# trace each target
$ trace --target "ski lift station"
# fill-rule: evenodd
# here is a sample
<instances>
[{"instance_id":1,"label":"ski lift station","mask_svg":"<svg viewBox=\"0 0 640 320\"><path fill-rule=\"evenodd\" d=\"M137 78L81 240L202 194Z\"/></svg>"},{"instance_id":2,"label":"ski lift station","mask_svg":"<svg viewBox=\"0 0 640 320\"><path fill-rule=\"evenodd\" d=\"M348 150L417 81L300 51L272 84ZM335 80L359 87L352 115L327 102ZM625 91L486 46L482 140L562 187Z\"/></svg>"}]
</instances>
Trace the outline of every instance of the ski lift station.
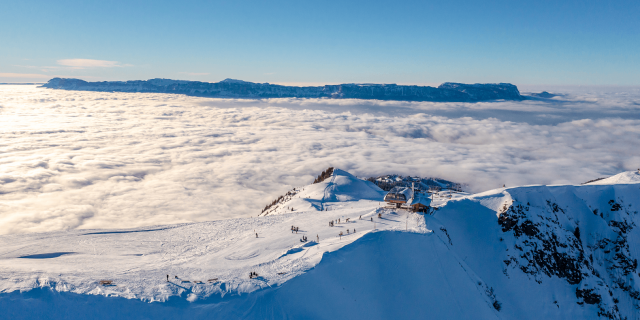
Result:
<instances>
[{"instance_id":1,"label":"ski lift station","mask_svg":"<svg viewBox=\"0 0 640 320\"><path fill-rule=\"evenodd\" d=\"M399 186L395 186L384 196L384 201L390 204L394 204L398 208L403 204L405 204L413 199L414 195L413 188Z\"/></svg>"},{"instance_id":2,"label":"ski lift station","mask_svg":"<svg viewBox=\"0 0 640 320\"><path fill-rule=\"evenodd\" d=\"M396 186L389 191L384 197L384 201L390 204L392 204L399 208L404 205L416 212L427 212L430 207L431 203L431 199L427 196L421 193L415 192L413 187L406 187Z\"/></svg>"}]
</instances>

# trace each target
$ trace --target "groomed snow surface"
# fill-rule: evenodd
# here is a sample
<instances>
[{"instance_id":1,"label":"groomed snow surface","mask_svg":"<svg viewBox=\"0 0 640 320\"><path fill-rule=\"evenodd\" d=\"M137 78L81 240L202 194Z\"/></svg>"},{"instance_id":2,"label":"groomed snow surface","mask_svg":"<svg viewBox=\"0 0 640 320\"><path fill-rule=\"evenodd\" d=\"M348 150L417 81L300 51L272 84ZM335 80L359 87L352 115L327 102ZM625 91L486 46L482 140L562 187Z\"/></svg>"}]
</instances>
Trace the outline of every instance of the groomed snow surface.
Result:
<instances>
[{"instance_id":1,"label":"groomed snow surface","mask_svg":"<svg viewBox=\"0 0 640 320\"><path fill-rule=\"evenodd\" d=\"M498 189L475 195L457 194L436 196L433 201L439 208L434 214L425 216L400 209L385 208L382 190L337 168L332 177L320 183L301 188L275 211L260 217L121 230L76 230L75 231L0 236L0 319L47 319L174 319L178 318L261 319L273 318L310 319L414 319L421 318L484 319L597 318L600 311L618 309L614 318L638 319L638 302L611 284L623 277L632 290L638 290L638 270L625 275L608 275L607 257L596 256L594 264L601 278L586 277L578 284L571 284L560 276L521 272L517 265L526 263L512 251L522 240L505 231L497 221L505 207L525 202L534 213L551 214L551 203L564 210L558 225L567 230L580 227L582 244L588 248L608 233L606 219L638 224L640 190L633 172L611 184L576 186L539 186ZM608 285L612 295L603 295L601 304L580 303L575 289L592 288L602 294ZM640 258L640 236L633 227L626 235L628 242L627 255ZM610 198L623 205L622 209L599 217L591 211L611 207ZM111 285L99 285L100 280L111 280ZM504 265L512 256L517 263ZM250 279L250 271L258 274ZM307 242L299 241L305 235Z\"/></svg>"}]
</instances>

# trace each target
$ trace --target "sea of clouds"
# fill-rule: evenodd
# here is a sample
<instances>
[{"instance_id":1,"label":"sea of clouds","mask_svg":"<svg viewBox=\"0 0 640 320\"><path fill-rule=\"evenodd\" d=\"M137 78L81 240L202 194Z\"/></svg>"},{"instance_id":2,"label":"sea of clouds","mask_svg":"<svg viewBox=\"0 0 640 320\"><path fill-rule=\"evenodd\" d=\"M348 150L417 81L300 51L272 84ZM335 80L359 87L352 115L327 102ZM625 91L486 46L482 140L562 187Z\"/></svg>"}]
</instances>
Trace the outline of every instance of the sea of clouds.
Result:
<instances>
[{"instance_id":1,"label":"sea of clouds","mask_svg":"<svg viewBox=\"0 0 640 320\"><path fill-rule=\"evenodd\" d=\"M242 100L201 98L167 94L79 92L6 85L0 87L0 234L63 230L71 228L120 228L254 216L268 203L291 188L309 184L324 168L334 166L364 177L394 173L438 177L468 184L470 191L483 191L507 185L578 183L640 167L640 88L565 87L550 91L561 94L551 99L536 99L519 102L449 103L299 99Z\"/></svg>"}]
</instances>

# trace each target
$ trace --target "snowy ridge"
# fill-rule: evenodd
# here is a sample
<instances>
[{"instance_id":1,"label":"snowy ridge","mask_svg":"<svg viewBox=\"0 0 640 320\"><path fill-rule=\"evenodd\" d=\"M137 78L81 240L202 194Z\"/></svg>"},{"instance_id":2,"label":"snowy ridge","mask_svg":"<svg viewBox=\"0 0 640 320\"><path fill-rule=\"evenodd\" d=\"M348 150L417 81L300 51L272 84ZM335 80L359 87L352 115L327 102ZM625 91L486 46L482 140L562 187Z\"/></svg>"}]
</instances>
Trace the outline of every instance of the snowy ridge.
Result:
<instances>
[{"instance_id":1,"label":"snowy ridge","mask_svg":"<svg viewBox=\"0 0 640 320\"><path fill-rule=\"evenodd\" d=\"M152 79L148 80L88 82L80 79L62 78L53 78L41 87L48 88L70 90L120 92L149 92L182 94L195 96L256 99L269 98L283 98L287 97L302 98L362 99L413 101L461 102L473 102L493 100L524 100L516 86L508 83L490 84L475 84L445 83L436 88L428 86L411 86L391 84L351 84L329 85L313 87L301 87L277 85L266 83L253 83L240 80L228 79L215 83L193 81L162 79Z\"/></svg>"},{"instance_id":2,"label":"snowy ridge","mask_svg":"<svg viewBox=\"0 0 640 320\"><path fill-rule=\"evenodd\" d=\"M611 177L599 180L592 182L586 184L590 185L596 185L619 184L635 184L640 183L640 169L637 171L633 171L625 172L615 175Z\"/></svg>"},{"instance_id":3,"label":"snowy ridge","mask_svg":"<svg viewBox=\"0 0 640 320\"><path fill-rule=\"evenodd\" d=\"M425 216L400 209L387 209L379 200L384 193L370 182L359 179L336 168L331 177L321 182L300 188L276 209L261 217L123 230L81 230L0 237L0 307L20 313L31 310L19 291L42 290L41 302L62 305L71 299L67 292L91 302L91 308L80 308L75 304L68 306L80 315L108 307L113 300L103 296L162 302L153 304L121 302L130 316L139 310L158 314L160 318L184 317L207 318L213 311L221 317L260 319L309 317L323 319L345 316L375 318L425 318L500 319L583 318L636 319L640 308L640 277L637 260L640 256L639 210L640 189L633 172L625 172L608 184L603 180L596 185L533 186L497 189L473 195L458 193L434 195L435 214ZM99 286L99 280L113 280L113 286ZM249 279L249 272L256 272L258 276ZM332 228L328 221L339 220ZM310 241L300 242L304 235Z\"/></svg>"}]
</instances>

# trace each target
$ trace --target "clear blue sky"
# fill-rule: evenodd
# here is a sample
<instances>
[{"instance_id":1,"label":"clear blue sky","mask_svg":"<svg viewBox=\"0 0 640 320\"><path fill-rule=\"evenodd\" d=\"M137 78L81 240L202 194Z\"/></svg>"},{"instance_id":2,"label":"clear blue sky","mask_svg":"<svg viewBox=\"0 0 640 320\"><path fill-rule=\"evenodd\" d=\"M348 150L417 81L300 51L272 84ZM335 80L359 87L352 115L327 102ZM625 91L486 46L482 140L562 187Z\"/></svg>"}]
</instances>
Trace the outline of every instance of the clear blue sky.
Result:
<instances>
[{"instance_id":1,"label":"clear blue sky","mask_svg":"<svg viewBox=\"0 0 640 320\"><path fill-rule=\"evenodd\" d=\"M45 81L54 76L77 77L89 80L122 80L164 78L216 81L228 78L259 82L298 84L360 82L421 84L436 84L447 81L468 82L511 82L515 84L561 84L640 85L640 1L331 1L141 1L3 0L0 11L0 82Z\"/></svg>"}]
</instances>

